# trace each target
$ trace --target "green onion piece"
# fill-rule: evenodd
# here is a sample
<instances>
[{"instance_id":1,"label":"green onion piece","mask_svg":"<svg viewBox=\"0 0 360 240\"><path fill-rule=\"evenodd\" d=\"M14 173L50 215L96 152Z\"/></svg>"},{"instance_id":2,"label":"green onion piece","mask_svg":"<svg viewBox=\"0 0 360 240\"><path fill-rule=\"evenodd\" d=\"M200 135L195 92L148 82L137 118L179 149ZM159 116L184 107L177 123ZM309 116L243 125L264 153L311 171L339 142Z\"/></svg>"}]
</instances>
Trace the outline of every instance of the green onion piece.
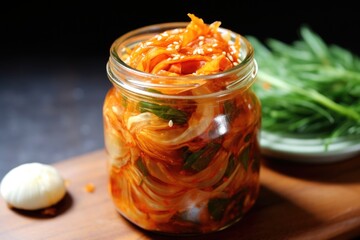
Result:
<instances>
[{"instance_id":1,"label":"green onion piece","mask_svg":"<svg viewBox=\"0 0 360 240\"><path fill-rule=\"evenodd\" d=\"M139 105L140 112L150 112L161 118L165 120L171 120L176 124L184 124L187 122L188 118L187 114L184 112L175 108L165 105L161 105L153 103L145 102L146 101L141 101L140 100Z\"/></svg>"},{"instance_id":2,"label":"green onion piece","mask_svg":"<svg viewBox=\"0 0 360 240\"><path fill-rule=\"evenodd\" d=\"M184 163L183 168L187 170L191 169L199 172L207 167L209 163L216 154L222 145L217 143L212 142L207 145L198 151L187 154L187 158L186 158Z\"/></svg>"},{"instance_id":3,"label":"green onion piece","mask_svg":"<svg viewBox=\"0 0 360 240\"><path fill-rule=\"evenodd\" d=\"M208 210L213 220L214 219L216 221L220 221L222 218L230 201L230 199L224 198L213 198L209 200L208 205Z\"/></svg>"}]
</instances>

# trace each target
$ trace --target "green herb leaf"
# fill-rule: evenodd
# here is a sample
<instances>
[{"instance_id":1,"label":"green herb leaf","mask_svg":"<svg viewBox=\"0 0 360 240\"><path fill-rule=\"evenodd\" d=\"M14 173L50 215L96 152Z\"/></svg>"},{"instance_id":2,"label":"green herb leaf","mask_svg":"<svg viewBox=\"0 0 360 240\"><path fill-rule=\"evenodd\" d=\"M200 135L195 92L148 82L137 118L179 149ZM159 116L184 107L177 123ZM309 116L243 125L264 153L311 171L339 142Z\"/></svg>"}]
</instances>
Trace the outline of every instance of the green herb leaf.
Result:
<instances>
[{"instance_id":1,"label":"green herb leaf","mask_svg":"<svg viewBox=\"0 0 360 240\"><path fill-rule=\"evenodd\" d=\"M148 170L145 165L142 159L142 158L139 157L136 161L136 163L135 163L137 168L138 168L143 175L143 177L149 176L147 175L149 174ZM140 185L142 185L143 181L143 178L141 178L141 180L139 184Z\"/></svg>"},{"instance_id":2,"label":"green herb leaf","mask_svg":"<svg viewBox=\"0 0 360 240\"><path fill-rule=\"evenodd\" d=\"M237 110L234 101L228 100L224 102L224 112L230 122L234 120L234 119L238 113L236 110Z\"/></svg>"},{"instance_id":3,"label":"green herb leaf","mask_svg":"<svg viewBox=\"0 0 360 240\"><path fill-rule=\"evenodd\" d=\"M246 148L240 153L238 158L239 160L242 164L245 170L247 171L249 163L250 153L250 146L246 146L248 147L244 147Z\"/></svg>"},{"instance_id":4,"label":"green herb leaf","mask_svg":"<svg viewBox=\"0 0 360 240\"><path fill-rule=\"evenodd\" d=\"M136 166L144 176L147 176L148 175L148 171L144 163L143 162L142 158L138 158L136 162Z\"/></svg>"},{"instance_id":5,"label":"green herb leaf","mask_svg":"<svg viewBox=\"0 0 360 240\"><path fill-rule=\"evenodd\" d=\"M258 173L260 168L261 162L261 152L259 151L254 151L253 161L251 165L251 168L253 172L257 172Z\"/></svg>"},{"instance_id":6,"label":"green herb leaf","mask_svg":"<svg viewBox=\"0 0 360 240\"><path fill-rule=\"evenodd\" d=\"M256 82L252 87L262 103L262 129L269 132L291 135L296 135L301 138L312 137L321 137L328 140L329 144L334 137L352 136L360 140L360 57L337 45L329 45L317 34L306 26L302 26L299 32L301 37L290 45L275 39L269 39L263 43L253 36L248 36L248 40L252 43L255 50L255 55L259 68Z\"/></svg>"},{"instance_id":7,"label":"green herb leaf","mask_svg":"<svg viewBox=\"0 0 360 240\"><path fill-rule=\"evenodd\" d=\"M229 198L213 198L209 200L208 205L208 210L213 220L218 221L220 221L223 217L228 208L230 206L232 207L234 211L241 211L243 210L243 206L246 196L248 193L248 189L246 188L239 191ZM241 214L241 212L237 213L234 214Z\"/></svg>"},{"instance_id":8,"label":"green herb leaf","mask_svg":"<svg viewBox=\"0 0 360 240\"><path fill-rule=\"evenodd\" d=\"M184 124L187 122L188 118L187 114L184 112L175 108L165 105L160 105L158 104L141 101L140 100L139 105L140 112L150 112L161 118L165 120L171 120L176 124Z\"/></svg>"},{"instance_id":9,"label":"green herb leaf","mask_svg":"<svg viewBox=\"0 0 360 240\"><path fill-rule=\"evenodd\" d=\"M196 152L188 153L184 163L183 168L187 170L191 169L196 171L200 171L204 169L208 166L209 163L216 154L222 145L220 144L212 142L207 145L201 149Z\"/></svg>"},{"instance_id":10,"label":"green herb leaf","mask_svg":"<svg viewBox=\"0 0 360 240\"><path fill-rule=\"evenodd\" d=\"M212 218L216 221L220 221L222 218L230 201L230 199L222 198L213 198L209 200L208 205L208 210Z\"/></svg>"},{"instance_id":11,"label":"green herb leaf","mask_svg":"<svg viewBox=\"0 0 360 240\"><path fill-rule=\"evenodd\" d=\"M224 177L228 177L226 178L230 177L230 176L233 172L235 168L235 157L232 153L230 157L229 156L229 161L225 172L224 175Z\"/></svg>"}]
</instances>

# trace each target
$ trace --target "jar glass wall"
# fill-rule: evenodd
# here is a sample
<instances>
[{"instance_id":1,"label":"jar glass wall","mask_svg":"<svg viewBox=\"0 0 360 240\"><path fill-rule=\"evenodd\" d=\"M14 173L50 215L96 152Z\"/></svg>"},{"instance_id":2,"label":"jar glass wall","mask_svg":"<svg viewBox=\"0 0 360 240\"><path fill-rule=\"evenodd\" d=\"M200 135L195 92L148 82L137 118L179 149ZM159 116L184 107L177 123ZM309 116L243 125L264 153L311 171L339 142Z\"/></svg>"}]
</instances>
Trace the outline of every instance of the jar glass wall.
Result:
<instances>
[{"instance_id":1,"label":"jar glass wall","mask_svg":"<svg viewBox=\"0 0 360 240\"><path fill-rule=\"evenodd\" d=\"M257 198L259 190L260 157L259 138L261 111L259 100L250 88L256 78L257 66L253 56L253 48L245 38L238 34L222 28L219 31L230 36L230 42L240 38L241 47L239 64L232 68L222 72L206 75L163 76L136 70L126 64L127 50L155 35L171 29L185 28L188 23L166 23L144 27L130 32L117 39L111 47L107 70L108 77L113 86L106 95L103 108L105 147L109 157L108 162L109 190L113 203L121 215L134 224L144 229L156 232L170 234L197 234L218 231L232 225L251 209Z\"/></svg>"}]
</instances>

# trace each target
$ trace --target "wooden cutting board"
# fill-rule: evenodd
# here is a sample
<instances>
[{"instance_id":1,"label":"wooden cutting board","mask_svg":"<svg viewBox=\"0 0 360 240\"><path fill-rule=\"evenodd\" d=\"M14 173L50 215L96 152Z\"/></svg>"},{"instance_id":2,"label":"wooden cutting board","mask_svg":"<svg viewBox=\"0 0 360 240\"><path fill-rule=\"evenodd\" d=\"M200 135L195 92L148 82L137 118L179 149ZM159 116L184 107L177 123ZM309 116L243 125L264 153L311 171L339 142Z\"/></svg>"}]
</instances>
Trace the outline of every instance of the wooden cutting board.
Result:
<instances>
[{"instance_id":1,"label":"wooden cutting board","mask_svg":"<svg viewBox=\"0 0 360 240\"><path fill-rule=\"evenodd\" d=\"M351 159L336 163L317 165L289 163L277 160L263 159L261 171L261 188L259 197L254 207L243 219L233 226L221 232L202 236L182 238L183 239L225 239L277 239L353 239L360 236L360 156ZM135 227L122 218L115 210L107 192L106 155L103 149L54 164L66 180L68 192L64 199L55 206L45 211L26 212L10 209L1 198L0 203L0 240L25 240L49 239L56 240L81 239L122 239L126 240L135 239L177 239L177 238L148 233ZM94 185L94 192L85 191L85 186Z\"/></svg>"}]
</instances>

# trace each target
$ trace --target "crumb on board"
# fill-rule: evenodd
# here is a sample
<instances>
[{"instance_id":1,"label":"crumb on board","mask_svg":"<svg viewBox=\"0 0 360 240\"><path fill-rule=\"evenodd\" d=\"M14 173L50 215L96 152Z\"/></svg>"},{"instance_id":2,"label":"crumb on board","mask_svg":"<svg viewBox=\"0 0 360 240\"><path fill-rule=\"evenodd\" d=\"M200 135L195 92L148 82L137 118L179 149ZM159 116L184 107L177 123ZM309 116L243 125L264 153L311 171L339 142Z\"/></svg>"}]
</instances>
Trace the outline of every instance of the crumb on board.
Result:
<instances>
[{"instance_id":1,"label":"crumb on board","mask_svg":"<svg viewBox=\"0 0 360 240\"><path fill-rule=\"evenodd\" d=\"M95 191L95 187L94 184L90 183L87 183L84 187L85 192L91 193Z\"/></svg>"},{"instance_id":2,"label":"crumb on board","mask_svg":"<svg viewBox=\"0 0 360 240\"><path fill-rule=\"evenodd\" d=\"M44 208L46 209L42 210L41 214L49 216L55 216L56 214L56 208L54 207L50 207L48 208Z\"/></svg>"},{"instance_id":3,"label":"crumb on board","mask_svg":"<svg viewBox=\"0 0 360 240\"><path fill-rule=\"evenodd\" d=\"M66 179L64 181L65 186L68 187L70 184L70 180Z\"/></svg>"}]
</instances>

